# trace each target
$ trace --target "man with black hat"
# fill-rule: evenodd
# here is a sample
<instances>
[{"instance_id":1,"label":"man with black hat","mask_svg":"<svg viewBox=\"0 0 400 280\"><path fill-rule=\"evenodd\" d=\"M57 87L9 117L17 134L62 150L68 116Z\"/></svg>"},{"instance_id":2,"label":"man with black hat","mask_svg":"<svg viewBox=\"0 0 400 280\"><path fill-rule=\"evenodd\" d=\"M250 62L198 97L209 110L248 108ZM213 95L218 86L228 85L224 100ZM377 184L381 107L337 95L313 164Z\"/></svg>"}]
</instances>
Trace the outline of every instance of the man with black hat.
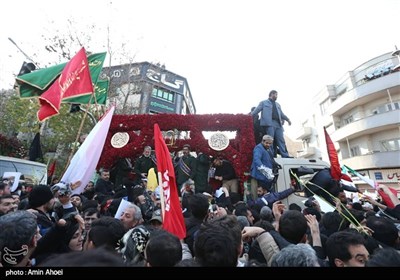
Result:
<instances>
[{"instance_id":1,"label":"man with black hat","mask_svg":"<svg viewBox=\"0 0 400 280\"><path fill-rule=\"evenodd\" d=\"M39 227L41 236L44 236L48 229L52 227L56 222L55 218L50 215L54 207L55 199L52 192L48 186L44 185L39 185L34 187L30 193L28 198L29 204L29 211L33 212L37 217L37 223Z\"/></svg>"}]
</instances>

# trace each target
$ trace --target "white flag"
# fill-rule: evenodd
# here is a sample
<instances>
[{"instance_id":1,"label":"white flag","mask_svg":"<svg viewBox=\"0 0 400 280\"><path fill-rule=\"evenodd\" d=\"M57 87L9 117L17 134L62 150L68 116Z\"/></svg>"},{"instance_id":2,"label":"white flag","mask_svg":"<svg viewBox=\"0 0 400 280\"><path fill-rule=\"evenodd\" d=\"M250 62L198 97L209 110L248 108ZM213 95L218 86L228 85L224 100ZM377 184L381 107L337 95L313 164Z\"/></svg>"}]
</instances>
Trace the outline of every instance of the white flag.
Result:
<instances>
[{"instance_id":1,"label":"white flag","mask_svg":"<svg viewBox=\"0 0 400 280\"><path fill-rule=\"evenodd\" d=\"M79 186L72 190L72 194L80 194L92 177L101 155L110 125L115 108L113 105L109 110L95 126L89 134L73 157L68 167L61 180L63 182L73 184L80 182Z\"/></svg>"}]
</instances>

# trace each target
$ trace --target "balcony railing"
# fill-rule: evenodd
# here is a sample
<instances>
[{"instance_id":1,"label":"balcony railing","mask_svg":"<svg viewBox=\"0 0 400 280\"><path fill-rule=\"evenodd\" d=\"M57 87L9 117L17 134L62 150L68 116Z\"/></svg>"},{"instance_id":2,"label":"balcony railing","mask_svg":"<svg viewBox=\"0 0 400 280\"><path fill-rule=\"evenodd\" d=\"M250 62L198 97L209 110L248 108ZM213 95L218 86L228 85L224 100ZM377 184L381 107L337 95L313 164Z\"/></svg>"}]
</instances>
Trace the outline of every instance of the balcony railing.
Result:
<instances>
[{"instance_id":1,"label":"balcony railing","mask_svg":"<svg viewBox=\"0 0 400 280\"><path fill-rule=\"evenodd\" d=\"M298 153L297 157L304 158L308 158L312 157L316 155L316 147L307 147L307 148L301 151L298 151Z\"/></svg>"},{"instance_id":2,"label":"balcony railing","mask_svg":"<svg viewBox=\"0 0 400 280\"><path fill-rule=\"evenodd\" d=\"M395 151L379 152L375 152L360 156L353 157L341 160L341 163L349 166L354 169L360 169L383 168L387 168L396 167L400 166L400 149Z\"/></svg>"},{"instance_id":3,"label":"balcony railing","mask_svg":"<svg viewBox=\"0 0 400 280\"><path fill-rule=\"evenodd\" d=\"M303 127L299 130L298 135L296 139L299 140L301 140L307 138L312 135L313 131L313 128L311 127Z\"/></svg>"},{"instance_id":4,"label":"balcony railing","mask_svg":"<svg viewBox=\"0 0 400 280\"><path fill-rule=\"evenodd\" d=\"M391 111L366 117L353 122L341 127L341 128L336 130L331 136L333 141L342 141L347 138L351 139L352 138L359 137L362 135L374 133L378 131L390 129L391 128L396 129L400 123L400 109Z\"/></svg>"}]
</instances>

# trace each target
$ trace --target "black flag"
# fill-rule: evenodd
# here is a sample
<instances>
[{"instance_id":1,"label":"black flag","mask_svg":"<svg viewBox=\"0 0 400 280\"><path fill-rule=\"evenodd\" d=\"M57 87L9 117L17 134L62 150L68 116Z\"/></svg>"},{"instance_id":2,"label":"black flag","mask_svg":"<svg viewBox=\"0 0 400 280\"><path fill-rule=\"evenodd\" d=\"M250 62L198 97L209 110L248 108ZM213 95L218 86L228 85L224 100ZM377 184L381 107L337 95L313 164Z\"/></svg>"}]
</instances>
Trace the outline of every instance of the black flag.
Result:
<instances>
[{"instance_id":1,"label":"black flag","mask_svg":"<svg viewBox=\"0 0 400 280\"><path fill-rule=\"evenodd\" d=\"M38 160L43 158L41 146L40 141L40 134L38 131L35 136L31 144L29 151L29 160L34 161Z\"/></svg>"}]
</instances>

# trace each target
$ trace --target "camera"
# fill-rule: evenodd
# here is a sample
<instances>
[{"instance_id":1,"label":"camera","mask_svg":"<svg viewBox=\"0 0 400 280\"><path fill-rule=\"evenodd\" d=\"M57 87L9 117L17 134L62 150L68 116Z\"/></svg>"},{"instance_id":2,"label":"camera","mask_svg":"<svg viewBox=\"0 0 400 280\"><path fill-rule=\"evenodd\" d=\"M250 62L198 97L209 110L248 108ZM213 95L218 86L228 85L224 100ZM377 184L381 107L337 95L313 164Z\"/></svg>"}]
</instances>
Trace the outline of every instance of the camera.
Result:
<instances>
[{"instance_id":1,"label":"camera","mask_svg":"<svg viewBox=\"0 0 400 280\"><path fill-rule=\"evenodd\" d=\"M209 212L215 213L213 212L215 212L219 209L218 208L217 204L211 204L209 207Z\"/></svg>"},{"instance_id":2,"label":"camera","mask_svg":"<svg viewBox=\"0 0 400 280\"><path fill-rule=\"evenodd\" d=\"M72 191L69 184L66 184L62 182L60 182L54 185L50 188L53 193L54 194L58 193L58 196L66 196L71 194L72 192Z\"/></svg>"},{"instance_id":3,"label":"camera","mask_svg":"<svg viewBox=\"0 0 400 280\"><path fill-rule=\"evenodd\" d=\"M314 197L311 197L307 199L304 203L305 206L308 207L314 207L314 203L315 199Z\"/></svg>"}]
</instances>

